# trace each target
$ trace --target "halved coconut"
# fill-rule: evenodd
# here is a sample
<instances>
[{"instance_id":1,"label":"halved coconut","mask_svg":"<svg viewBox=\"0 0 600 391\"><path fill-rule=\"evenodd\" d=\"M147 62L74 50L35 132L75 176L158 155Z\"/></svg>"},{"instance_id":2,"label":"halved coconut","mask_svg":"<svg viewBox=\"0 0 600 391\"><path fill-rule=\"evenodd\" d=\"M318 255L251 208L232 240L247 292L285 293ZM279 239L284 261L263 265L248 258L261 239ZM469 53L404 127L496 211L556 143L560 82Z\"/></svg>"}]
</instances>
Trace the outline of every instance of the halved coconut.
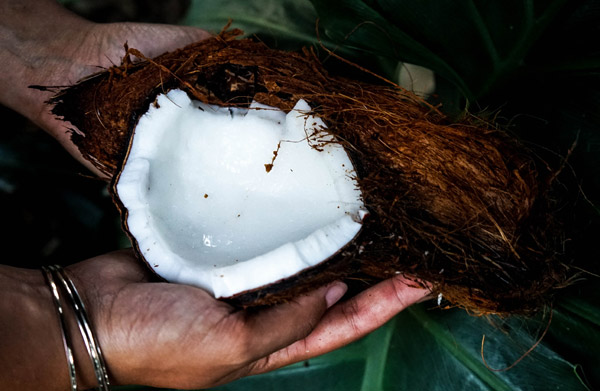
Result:
<instances>
[{"instance_id":1,"label":"halved coconut","mask_svg":"<svg viewBox=\"0 0 600 391\"><path fill-rule=\"evenodd\" d=\"M359 233L366 212L351 161L344 149L327 130L323 121L309 114L311 107L301 99L288 114L279 109L255 103L247 109L212 106L191 99L180 89L159 96L136 126L127 157L116 183L115 191L126 212L126 225L140 252L153 270L168 281L198 286L219 297L229 297L274 283L321 263L335 254Z\"/></svg>"},{"instance_id":2,"label":"halved coconut","mask_svg":"<svg viewBox=\"0 0 600 391\"><path fill-rule=\"evenodd\" d=\"M113 181L112 191L138 251L157 272L170 280L200 285L220 296L236 295L233 304L246 306L279 303L335 279L347 278L356 291L400 272L426 281L449 302L475 313L525 313L540 307L557 288L566 286L571 274L564 253L565 235L553 212L554 202L548 193L555 174L511 136L468 116L463 123L453 123L423 100L400 89L337 76L326 71L312 51L282 52L248 39L238 39L241 31L233 30L152 59L129 48L122 64L61 90L52 100L54 113L76 128L71 139L85 158ZM185 94L174 92L155 101L157 94L179 88L195 99L215 107L190 102ZM335 136L356 164L356 176L347 158L329 133ZM350 240L359 231L365 204L370 214L356 240ZM307 114L306 100L327 126ZM114 186L129 148L129 156L118 184ZM349 240L343 251L323 262ZM201 179L188 187L187 177ZM247 109L252 100L278 109L255 104ZM145 130L157 137L139 136ZM132 145L130 136L139 121ZM246 132L237 123L253 128ZM131 55L145 61L133 62Z\"/></svg>"}]
</instances>

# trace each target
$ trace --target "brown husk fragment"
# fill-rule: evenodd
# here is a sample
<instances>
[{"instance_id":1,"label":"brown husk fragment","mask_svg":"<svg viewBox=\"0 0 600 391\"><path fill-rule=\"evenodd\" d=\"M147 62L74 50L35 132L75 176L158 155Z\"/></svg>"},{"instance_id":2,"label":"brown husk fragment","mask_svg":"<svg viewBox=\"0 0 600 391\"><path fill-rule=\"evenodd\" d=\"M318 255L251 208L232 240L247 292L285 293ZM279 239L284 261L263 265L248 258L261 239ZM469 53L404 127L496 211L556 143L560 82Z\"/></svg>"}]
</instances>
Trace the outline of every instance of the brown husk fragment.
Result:
<instances>
[{"instance_id":1,"label":"brown husk fragment","mask_svg":"<svg viewBox=\"0 0 600 391\"><path fill-rule=\"evenodd\" d=\"M476 125L474 121L457 124L451 123L434 108L402 89L349 80L328 74L312 52L292 53L277 51L249 39L237 39L239 31L234 30L150 60L131 48L121 65L87 79L63 91L53 99L55 112L80 130L71 136L85 157L111 178L118 174L134 125L158 94L174 88L184 89L193 98L212 104L246 106L253 100L289 111L300 98L306 100L346 148L355 164L365 203L370 212L360 236L327 264L264 289L246 293L236 298L243 305L267 304L288 299L315 286L347 275L372 282L401 273L430 282L434 294L440 293L452 304L476 313L526 313L537 309L548 301L554 290L566 285L568 269L560 259L561 233L549 210L547 169L533 158L531 153L501 131ZM130 54L145 60L137 63L131 63Z\"/></svg>"}]
</instances>

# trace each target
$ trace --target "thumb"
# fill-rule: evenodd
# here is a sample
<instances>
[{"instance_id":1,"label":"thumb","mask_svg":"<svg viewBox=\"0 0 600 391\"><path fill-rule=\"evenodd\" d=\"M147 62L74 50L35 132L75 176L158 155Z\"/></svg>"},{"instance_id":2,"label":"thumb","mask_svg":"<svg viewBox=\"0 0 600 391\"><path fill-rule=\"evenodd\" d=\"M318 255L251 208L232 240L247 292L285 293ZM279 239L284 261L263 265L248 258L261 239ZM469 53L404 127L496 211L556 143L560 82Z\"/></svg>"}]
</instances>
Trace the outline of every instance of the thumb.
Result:
<instances>
[{"instance_id":1,"label":"thumb","mask_svg":"<svg viewBox=\"0 0 600 391\"><path fill-rule=\"evenodd\" d=\"M316 289L289 302L271 307L249 315L245 323L246 329L253 337L249 339L251 346L247 347L252 354L255 361L285 347L309 335L319 322L326 310L337 302L347 292L347 285L341 282L335 282L326 286Z\"/></svg>"}]
</instances>

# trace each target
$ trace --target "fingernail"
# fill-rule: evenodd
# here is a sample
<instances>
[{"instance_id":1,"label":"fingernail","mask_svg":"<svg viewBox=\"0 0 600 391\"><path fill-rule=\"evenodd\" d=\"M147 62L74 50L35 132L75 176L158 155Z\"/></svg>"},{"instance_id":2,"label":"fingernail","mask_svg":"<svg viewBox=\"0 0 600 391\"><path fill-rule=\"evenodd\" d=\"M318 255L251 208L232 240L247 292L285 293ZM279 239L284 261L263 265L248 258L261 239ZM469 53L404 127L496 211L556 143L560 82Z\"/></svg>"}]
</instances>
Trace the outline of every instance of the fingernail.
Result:
<instances>
[{"instance_id":1,"label":"fingernail","mask_svg":"<svg viewBox=\"0 0 600 391\"><path fill-rule=\"evenodd\" d=\"M346 292L348 288L346 284L342 282L338 282L331 284L325 295L325 299L327 304L327 308L330 308L332 306L342 298Z\"/></svg>"}]
</instances>

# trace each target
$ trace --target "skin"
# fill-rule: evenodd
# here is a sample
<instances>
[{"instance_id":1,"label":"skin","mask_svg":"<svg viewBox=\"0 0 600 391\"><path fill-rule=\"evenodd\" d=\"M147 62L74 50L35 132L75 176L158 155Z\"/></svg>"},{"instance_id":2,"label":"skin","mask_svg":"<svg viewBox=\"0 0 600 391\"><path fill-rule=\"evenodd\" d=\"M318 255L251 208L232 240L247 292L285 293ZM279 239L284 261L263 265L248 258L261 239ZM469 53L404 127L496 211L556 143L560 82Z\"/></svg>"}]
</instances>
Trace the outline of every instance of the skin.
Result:
<instances>
[{"instance_id":1,"label":"skin","mask_svg":"<svg viewBox=\"0 0 600 391\"><path fill-rule=\"evenodd\" d=\"M93 166L83 158L70 140L69 130L63 122L53 116L45 102L53 94L28 88L30 85L65 86L73 84L84 77L120 63L124 53L124 44L137 49L149 57L154 57L163 53L210 36L208 32L192 27L134 23L95 24L68 11L52 0L0 0L0 33L2 49L1 57L3 68L0 77L1 85L12 87L0 89L0 102L25 116L57 139L69 153L94 172Z\"/></svg>"},{"instance_id":2,"label":"skin","mask_svg":"<svg viewBox=\"0 0 600 391\"><path fill-rule=\"evenodd\" d=\"M348 288L340 281L321 287L288 303L259 310L238 310L195 287L158 282L130 250L107 254L72 265L67 270L82 296L104 354L112 385L135 384L176 388L205 388L232 381L241 377L266 372L334 350L360 338L379 327L408 306L425 298L429 292L399 277L384 281L347 300L340 300ZM26 116L57 139L69 153L91 169L91 165L82 159L69 137L66 125L52 116L45 102L50 95L27 87L31 85L69 85L83 77L120 61L124 41L151 57L209 36L205 31L188 27L126 23L112 24L94 24L68 12L51 0L4 1L0 2L0 61L2 65L0 102ZM40 271L0 266L0 389L39 390L66 390L69 383L66 360L57 316L49 289ZM85 388L96 386L92 367L70 308L66 305L67 331L73 338L79 386Z\"/></svg>"}]
</instances>

